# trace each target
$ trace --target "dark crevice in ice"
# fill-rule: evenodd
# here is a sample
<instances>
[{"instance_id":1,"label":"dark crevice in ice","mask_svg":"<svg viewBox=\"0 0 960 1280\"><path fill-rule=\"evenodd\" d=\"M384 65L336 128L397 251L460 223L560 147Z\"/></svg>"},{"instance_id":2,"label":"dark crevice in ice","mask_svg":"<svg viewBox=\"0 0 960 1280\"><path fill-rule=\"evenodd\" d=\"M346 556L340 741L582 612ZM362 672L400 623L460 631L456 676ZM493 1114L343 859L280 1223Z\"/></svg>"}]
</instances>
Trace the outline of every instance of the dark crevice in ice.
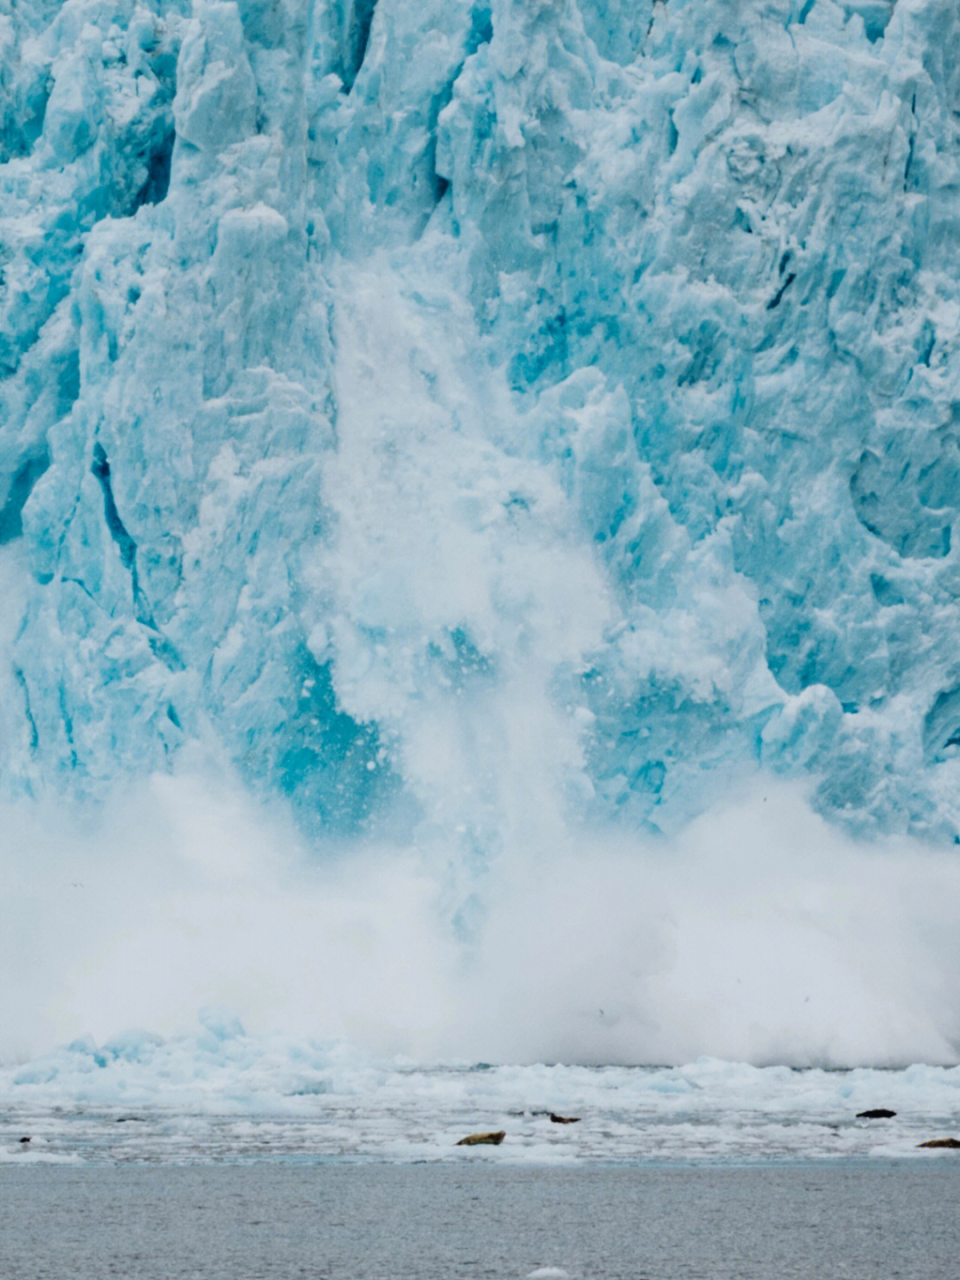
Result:
<instances>
[{"instance_id":1,"label":"dark crevice in ice","mask_svg":"<svg viewBox=\"0 0 960 1280\"><path fill-rule=\"evenodd\" d=\"M365 59L374 14L377 0L345 0L342 65L339 72L344 92L350 93Z\"/></svg>"},{"instance_id":2,"label":"dark crevice in ice","mask_svg":"<svg viewBox=\"0 0 960 1280\"><path fill-rule=\"evenodd\" d=\"M20 462L10 482L5 502L0 511L0 545L4 545L21 536L23 531L22 520L23 509L36 483L50 465L50 457L46 445L26 455Z\"/></svg>"},{"instance_id":3,"label":"dark crevice in ice","mask_svg":"<svg viewBox=\"0 0 960 1280\"><path fill-rule=\"evenodd\" d=\"M97 606L101 607L93 594L82 579L76 577L68 576L62 579L63 583L68 583L74 585L80 590Z\"/></svg>"},{"instance_id":4,"label":"dark crevice in ice","mask_svg":"<svg viewBox=\"0 0 960 1280\"><path fill-rule=\"evenodd\" d=\"M66 353L57 370L57 413L59 418L65 417L69 413L79 396L81 387L79 352L74 350Z\"/></svg>"},{"instance_id":5,"label":"dark crevice in ice","mask_svg":"<svg viewBox=\"0 0 960 1280\"><path fill-rule=\"evenodd\" d=\"M908 139L908 149L904 167L903 190L906 191L910 189L910 176L913 165L915 154L916 124L916 93L913 93L911 104L911 116L912 122Z\"/></svg>"},{"instance_id":6,"label":"dark crevice in ice","mask_svg":"<svg viewBox=\"0 0 960 1280\"><path fill-rule=\"evenodd\" d=\"M796 272L791 272L785 279L783 283L773 298L768 301L766 305L766 310L770 311L775 309L779 306L786 291L796 278Z\"/></svg>"},{"instance_id":7,"label":"dark crevice in ice","mask_svg":"<svg viewBox=\"0 0 960 1280\"><path fill-rule=\"evenodd\" d=\"M438 206L444 198L450 186L450 176L439 172L436 164L439 116L452 100L454 87L462 72L467 59L475 55L482 46L489 44L493 37L492 13L489 6L481 5L471 13L471 24L464 47L464 57L440 92L431 101L427 126L430 137L430 173L434 206Z\"/></svg>"},{"instance_id":8,"label":"dark crevice in ice","mask_svg":"<svg viewBox=\"0 0 960 1280\"><path fill-rule=\"evenodd\" d=\"M896 0L846 0L845 7L848 11L859 15L864 23L864 31L869 43L874 44L884 36L892 16Z\"/></svg>"},{"instance_id":9,"label":"dark crevice in ice","mask_svg":"<svg viewBox=\"0 0 960 1280\"><path fill-rule=\"evenodd\" d=\"M923 741L924 755L928 763L942 760L948 749L960 745L960 688L941 691L924 718L923 729Z\"/></svg>"},{"instance_id":10,"label":"dark crevice in ice","mask_svg":"<svg viewBox=\"0 0 960 1280\"><path fill-rule=\"evenodd\" d=\"M98 442L94 447L91 470L100 485L104 500L104 515L108 530L120 553L121 562L130 574L134 610L137 620L153 633L147 641L154 655L172 669L183 670L183 664L173 645L159 631L151 607L140 585L137 563L137 544L126 528L118 512L112 487L110 466L104 447Z\"/></svg>"},{"instance_id":11,"label":"dark crevice in ice","mask_svg":"<svg viewBox=\"0 0 960 1280\"><path fill-rule=\"evenodd\" d=\"M150 614L149 621L143 618L137 618L154 633L148 636L148 645L154 656L172 671L181 671L185 669L185 665L175 647L159 630Z\"/></svg>"},{"instance_id":12,"label":"dark crevice in ice","mask_svg":"<svg viewBox=\"0 0 960 1280\"><path fill-rule=\"evenodd\" d=\"M130 572L135 601L139 594L139 586L136 562L137 546L120 518L112 489L110 465L103 445L98 442L94 447L91 471L98 482L103 493L105 518L110 535L118 547L123 565Z\"/></svg>"},{"instance_id":13,"label":"dark crevice in ice","mask_svg":"<svg viewBox=\"0 0 960 1280\"><path fill-rule=\"evenodd\" d=\"M936 332L929 320L925 320L921 329L919 340L918 361L929 368L936 343Z\"/></svg>"},{"instance_id":14,"label":"dark crevice in ice","mask_svg":"<svg viewBox=\"0 0 960 1280\"><path fill-rule=\"evenodd\" d=\"M72 767L76 767L78 763L78 756L75 748L73 719L67 707L65 687L61 682L58 692L58 702L67 742L71 749L70 754Z\"/></svg>"},{"instance_id":15,"label":"dark crevice in ice","mask_svg":"<svg viewBox=\"0 0 960 1280\"><path fill-rule=\"evenodd\" d=\"M147 159L147 179L135 196L135 209L147 204L158 204L164 200L168 192L171 174L172 158L176 137L174 129L170 126L150 149Z\"/></svg>"},{"instance_id":16,"label":"dark crevice in ice","mask_svg":"<svg viewBox=\"0 0 960 1280\"><path fill-rule=\"evenodd\" d=\"M21 668L17 667L14 670L14 677L21 690L24 701L25 715L30 731L30 747L32 752L36 752L39 746L39 736L35 720L32 712L29 691L25 676Z\"/></svg>"},{"instance_id":17,"label":"dark crevice in ice","mask_svg":"<svg viewBox=\"0 0 960 1280\"><path fill-rule=\"evenodd\" d=\"M467 38L465 53L468 58L476 53L482 45L491 43L493 35L492 11L490 5L481 5L471 13L471 28Z\"/></svg>"},{"instance_id":18,"label":"dark crevice in ice","mask_svg":"<svg viewBox=\"0 0 960 1280\"><path fill-rule=\"evenodd\" d=\"M471 25L465 43L463 60L457 67L441 92L435 95L430 105L427 127L430 135L430 170L434 207L441 203L450 186L449 175L438 172L436 163L439 116L452 100L454 86L462 73L465 62L483 46L490 43L493 37L492 13L489 6L481 5L471 13Z\"/></svg>"}]
</instances>

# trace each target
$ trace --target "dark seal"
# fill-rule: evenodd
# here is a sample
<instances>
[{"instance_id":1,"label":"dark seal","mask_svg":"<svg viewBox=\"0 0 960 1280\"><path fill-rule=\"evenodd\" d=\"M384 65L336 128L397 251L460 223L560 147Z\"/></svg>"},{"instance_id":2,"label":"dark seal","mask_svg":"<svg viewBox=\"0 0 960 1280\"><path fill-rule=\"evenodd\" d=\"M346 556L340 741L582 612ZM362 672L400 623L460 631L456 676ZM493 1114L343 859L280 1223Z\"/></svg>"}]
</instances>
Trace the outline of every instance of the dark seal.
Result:
<instances>
[{"instance_id":1,"label":"dark seal","mask_svg":"<svg viewBox=\"0 0 960 1280\"><path fill-rule=\"evenodd\" d=\"M506 1135L505 1131L497 1131L493 1132L487 1132L475 1133L467 1136L458 1141L456 1145L474 1146L475 1145L500 1145L503 1141Z\"/></svg>"}]
</instances>

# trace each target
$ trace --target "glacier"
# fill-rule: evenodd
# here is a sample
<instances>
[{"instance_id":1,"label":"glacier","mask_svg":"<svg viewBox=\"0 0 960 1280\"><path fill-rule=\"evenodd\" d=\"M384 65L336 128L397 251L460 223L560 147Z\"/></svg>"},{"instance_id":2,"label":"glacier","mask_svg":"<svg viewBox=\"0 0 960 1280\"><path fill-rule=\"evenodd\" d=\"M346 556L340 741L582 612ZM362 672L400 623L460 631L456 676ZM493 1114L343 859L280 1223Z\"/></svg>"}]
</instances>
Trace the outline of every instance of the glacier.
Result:
<instances>
[{"instance_id":1,"label":"glacier","mask_svg":"<svg viewBox=\"0 0 960 1280\"><path fill-rule=\"evenodd\" d=\"M641 898L658 896L624 868L623 841L683 842L744 795L789 797L751 846L761 863L800 830L823 848L877 847L857 874L913 901L907 846L930 873L920 927L903 946L946 957L923 981L930 1018L909 1042L942 1061L960 1044L949 914L960 828L960 661L957 656L960 483L960 13L936 0L421 0L21 0L0 18L0 628L0 786L6 806L65 806L67 826L123 788L213 770L295 817L277 839L318 849L430 849L440 911L466 951L505 942L504 887L537 893L514 867L520 849L547 882L587 831L617 846L602 864ZM898 1059L894 1033L858 1032L856 972L835 1029L841 1058ZM723 1051L832 1057L815 1029L736 1040L705 1014ZM615 1057L698 1052L696 1037L671 1041L633 1022ZM832 936L869 940L874 958L884 946L849 906ZM919 1002L882 963L901 1011ZM29 884L32 835L11 878ZM645 903L645 933L658 937L663 920ZM658 1021L685 988L663 986ZM798 965L820 934L797 932ZM718 866L751 824L738 818Z\"/></svg>"}]
</instances>

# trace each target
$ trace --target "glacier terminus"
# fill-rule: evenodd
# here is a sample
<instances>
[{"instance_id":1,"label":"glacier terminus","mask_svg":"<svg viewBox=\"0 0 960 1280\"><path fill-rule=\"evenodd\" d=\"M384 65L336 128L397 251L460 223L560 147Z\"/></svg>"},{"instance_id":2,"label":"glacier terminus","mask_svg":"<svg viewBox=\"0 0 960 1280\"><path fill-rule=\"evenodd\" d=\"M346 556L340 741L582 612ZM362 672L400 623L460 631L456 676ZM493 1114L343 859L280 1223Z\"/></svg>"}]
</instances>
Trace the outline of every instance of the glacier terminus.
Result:
<instances>
[{"instance_id":1,"label":"glacier terminus","mask_svg":"<svg viewBox=\"0 0 960 1280\"><path fill-rule=\"evenodd\" d=\"M426 848L452 938L482 951L517 849L537 855L525 884L543 883L585 832L667 848L737 798L803 794L809 828L858 849L906 840L937 881L938 914L922 943L943 957L915 1043L941 1061L960 1045L960 994L953 969L960 796L960 8L938 0L17 0L0 11L0 779L4 805L97 807L123 786L216 766L258 804L277 805L311 846ZM810 1026L800 1040L715 1038L721 1052L833 1060ZM675 1053L660 1015L615 1043L617 1061ZM845 1061L874 1042L850 1002L836 1024ZM663 972L670 908L654 918L638 970ZM855 935L857 887L874 874L867 856L841 873ZM618 1011L588 991L597 1054ZM830 860L814 860L802 909L817 912ZM661 1014L686 990L682 975L660 992ZM894 1017L875 1056L896 1059ZM913 901L901 862L890 897ZM704 1048L692 1033L675 1052Z\"/></svg>"}]
</instances>

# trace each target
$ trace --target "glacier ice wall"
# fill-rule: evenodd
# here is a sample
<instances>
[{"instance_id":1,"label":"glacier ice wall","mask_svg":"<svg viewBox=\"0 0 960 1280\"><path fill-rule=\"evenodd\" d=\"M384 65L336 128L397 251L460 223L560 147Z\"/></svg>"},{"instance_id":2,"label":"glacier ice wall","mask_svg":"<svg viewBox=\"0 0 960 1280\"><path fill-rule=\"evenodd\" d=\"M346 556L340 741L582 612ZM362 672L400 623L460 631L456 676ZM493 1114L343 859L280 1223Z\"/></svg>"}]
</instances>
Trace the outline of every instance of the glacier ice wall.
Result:
<instances>
[{"instance_id":1,"label":"glacier ice wall","mask_svg":"<svg viewBox=\"0 0 960 1280\"><path fill-rule=\"evenodd\" d=\"M810 781L819 809L862 833L906 831L950 839L960 828L959 516L960 510L960 12L938 0L630 0L24 0L0 18L0 580L3 584L0 771L7 794L104 793L118 778L165 770L200 743L265 794L289 796L314 829L344 834L390 826L438 833L458 843L467 869L494 858L505 837L549 843L550 824L571 819L671 832L759 769Z\"/></svg>"}]
</instances>

